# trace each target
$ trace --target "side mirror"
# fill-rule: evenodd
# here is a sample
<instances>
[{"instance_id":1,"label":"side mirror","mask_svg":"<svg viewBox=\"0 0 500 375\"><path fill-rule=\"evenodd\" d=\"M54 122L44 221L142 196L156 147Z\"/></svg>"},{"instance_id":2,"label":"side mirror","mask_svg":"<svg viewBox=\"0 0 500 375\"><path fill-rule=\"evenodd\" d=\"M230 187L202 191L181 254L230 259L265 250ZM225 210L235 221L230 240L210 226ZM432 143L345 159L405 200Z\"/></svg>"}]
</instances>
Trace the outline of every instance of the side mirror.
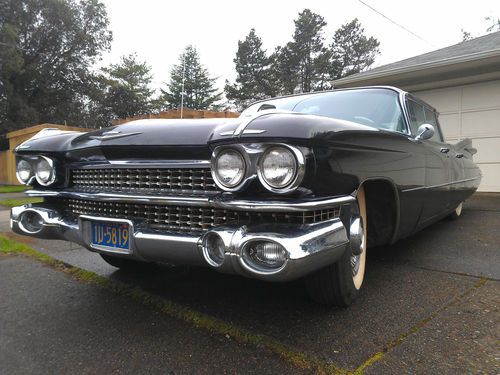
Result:
<instances>
[{"instance_id":1,"label":"side mirror","mask_svg":"<svg viewBox=\"0 0 500 375\"><path fill-rule=\"evenodd\" d=\"M429 124L424 124L420 125L417 131L417 134L415 138L417 140L425 140L429 139L434 135L435 131L433 126Z\"/></svg>"}]
</instances>

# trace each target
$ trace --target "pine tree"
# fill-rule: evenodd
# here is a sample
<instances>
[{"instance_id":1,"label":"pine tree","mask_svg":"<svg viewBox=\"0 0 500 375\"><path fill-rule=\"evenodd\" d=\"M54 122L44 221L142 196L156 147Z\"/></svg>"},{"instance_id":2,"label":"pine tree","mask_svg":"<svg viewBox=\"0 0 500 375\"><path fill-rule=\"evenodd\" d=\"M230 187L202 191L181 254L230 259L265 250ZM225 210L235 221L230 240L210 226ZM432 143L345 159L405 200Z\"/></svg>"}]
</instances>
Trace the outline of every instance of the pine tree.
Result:
<instances>
[{"instance_id":1,"label":"pine tree","mask_svg":"<svg viewBox=\"0 0 500 375\"><path fill-rule=\"evenodd\" d=\"M327 24L322 16L313 12L309 9L304 9L294 21L295 25L295 29L293 37L293 41L289 43L284 51L286 54L280 58L282 66L288 64L294 68L287 68L295 77L291 80L297 82L298 86L296 89L301 92L308 92L313 91L322 79L324 66L324 55L327 51L324 46L323 29Z\"/></svg>"},{"instance_id":2,"label":"pine tree","mask_svg":"<svg viewBox=\"0 0 500 375\"><path fill-rule=\"evenodd\" d=\"M101 1L67 0L50 1L44 0L0 0L0 127L3 131L16 129L43 122L83 125L85 112L84 103L89 100L88 93L91 89L92 75L92 66L104 51L109 50L112 38L105 6Z\"/></svg>"},{"instance_id":3,"label":"pine tree","mask_svg":"<svg viewBox=\"0 0 500 375\"><path fill-rule=\"evenodd\" d=\"M172 68L170 76L170 81L167 86L167 90L161 90L162 93L160 99L164 104L164 108L181 108L183 79L184 76L184 93L183 104L185 108L200 110L214 108L217 101L221 100L222 95L215 86L216 78L211 78L206 68L201 64L198 52L192 45L186 47L184 51L179 57L179 63Z\"/></svg>"},{"instance_id":4,"label":"pine tree","mask_svg":"<svg viewBox=\"0 0 500 375\"><path fill-rule=\"evenodd\" d=\"M332 79L338 79L345 76L363 71L373 64L379 52L378 48L380 44L378 40L372 37L369 38L364 35L364 30L359 22L357 18L350 22L341 26L334 34L331 49L332 54L330 75Z\"/></svg>"},{"instance_id":5,"label":"pine tree","mask_svg":"<svg viewBox=\"0 0 500 375\"><path fill-rule=\"evenodd\" d=\"M230 84L227 80L225 87L226 97L234 103L239 110L248 106L251 102L276 95L276 89L270 80L270 74L269 69L270 61L262 47L262 41L257 35L253 27L243 41L238 41L238 50L234 61L236 68L237 76L235 84Z\"/></svg>"},{"instance_id":6,"label":"pine tree","mask_svg":"<svg viewBox=\"0 0 500 375\"><path fill-rule=\"evenodd\" d=\"M153 109L152 102L153 91L150 86L152 80L151 67L144 62L139 62L135 53L127 56L122 56L119 64L112 64L108 67L102 69L103 73L96 77L92 101L89 105L89 112L91 112L97 124L101 126L108 125L111 119L124 118L150 113Z\"/></svg>"}]
</instances>

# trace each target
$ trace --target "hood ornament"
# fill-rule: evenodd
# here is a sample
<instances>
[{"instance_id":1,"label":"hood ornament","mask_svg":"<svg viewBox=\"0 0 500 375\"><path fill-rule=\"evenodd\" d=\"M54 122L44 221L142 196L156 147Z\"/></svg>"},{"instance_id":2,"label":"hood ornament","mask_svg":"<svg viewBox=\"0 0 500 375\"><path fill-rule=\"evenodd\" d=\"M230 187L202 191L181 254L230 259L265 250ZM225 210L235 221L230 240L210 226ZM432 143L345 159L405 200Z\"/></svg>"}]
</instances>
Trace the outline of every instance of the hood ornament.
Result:
<instances>
[{"instance_id":1,"label":"hood ornament","mask_svg":"<svg viewBox=\"0 0 500 375\"><path fill-rule=\"evenodd\" d=\"M90 139L98 140L103 141L120 138L136 135L141 134L141 132L126 133L122 133L119 131L107 131L102 133L102 135L97 135L89 136Z\"/></svg>"}]
</instances>

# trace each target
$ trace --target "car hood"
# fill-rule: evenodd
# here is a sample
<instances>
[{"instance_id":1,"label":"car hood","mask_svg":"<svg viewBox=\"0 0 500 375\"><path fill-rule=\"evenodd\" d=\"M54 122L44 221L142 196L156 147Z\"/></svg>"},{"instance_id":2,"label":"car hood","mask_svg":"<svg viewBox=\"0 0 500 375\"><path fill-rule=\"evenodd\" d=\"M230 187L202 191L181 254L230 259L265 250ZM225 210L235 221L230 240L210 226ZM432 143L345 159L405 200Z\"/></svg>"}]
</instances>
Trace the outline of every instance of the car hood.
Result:
<instances>
[{"instance_id":1,"label":"car hood","mask_svg":"<svg viewBox=\"0 0 500 375\"><path fill-rule=\"evenodd\" d=\"M239 119L197 119L193 120L189 119L152 119L150 120L139 120L83 134L73 139L71 143L73 147L89 146L93 145L114 146L126 145L131 146L147 145L156 146L204 145L210 142L216 128L220 128L227 132L235 129L239 123Z\"/></svg>"},{"instance_id":2,"label":"car hood","mask_svg":"<svg viewBox=\"0 0 500 375\"><path fill-rule=\"evenodd\" d=\"M157 119L139 120L86 133L74 132L55 133L47 132L47 136L39 136L24 143L18 152L71 152L85 149L120 150L120 157L127 156L127 152L139 153L130 156L140 157L140 153L145 152L144 145L147 149L162 148L168 148L174 153L181 148L197 148L204 153L209 152L211 144L220 142L229 143L243 141L248 142L252 141L291 140L328 140L340 133L345 134L353 132L369 132L378 131L377 129L351 122L324 117L297 113L266 113L250 119L241 118L233 119L220 118L216 119ZM243 127L244 131L235 133L235 129Z\"/></svg>"}]
</instances>

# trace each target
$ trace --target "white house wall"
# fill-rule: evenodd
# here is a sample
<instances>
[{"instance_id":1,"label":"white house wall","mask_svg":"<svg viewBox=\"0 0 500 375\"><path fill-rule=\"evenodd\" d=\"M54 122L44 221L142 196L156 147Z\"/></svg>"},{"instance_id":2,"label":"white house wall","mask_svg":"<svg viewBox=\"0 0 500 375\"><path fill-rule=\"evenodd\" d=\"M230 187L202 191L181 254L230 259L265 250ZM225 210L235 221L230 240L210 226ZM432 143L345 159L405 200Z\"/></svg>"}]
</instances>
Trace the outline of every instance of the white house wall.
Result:
<instances>
[{"instance_id":1,"label":"white house wall","mask_svg":"<svg viewBox=\"0 0 500 375\"><path fill-rule=\"evenodd\" d=\"M473 158L483 172L483 178L478 191L500 192L500 80L441 89L437 89L415 92L414 94L435 107L440 113L440 121L446 140L451 143L464 138L471 138L474 146L479 151Z\"/></svg>"}]
</instances>

